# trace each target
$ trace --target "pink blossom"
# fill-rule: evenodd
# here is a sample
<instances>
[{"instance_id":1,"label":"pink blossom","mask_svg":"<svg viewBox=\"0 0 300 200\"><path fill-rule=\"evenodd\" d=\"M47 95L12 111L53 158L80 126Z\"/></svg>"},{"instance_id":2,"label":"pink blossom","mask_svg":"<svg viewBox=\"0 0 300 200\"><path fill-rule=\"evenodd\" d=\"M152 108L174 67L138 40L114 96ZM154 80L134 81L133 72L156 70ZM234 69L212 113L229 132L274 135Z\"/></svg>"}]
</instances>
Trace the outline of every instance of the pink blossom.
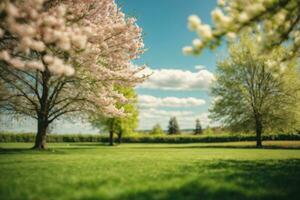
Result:
<instances>
[{"instance_id":1,"label":"pink blossom","mask_svg":"<svg viewBox=\"0 0 300 200\"><path fill-rule=\"evenodd\" d=\"M138 58L144 51L144 45L142 37L142 29L138 26L135 18L128 18L117 5L114 0L64 0L63 4L59 1L46 9L43 8L44 0L18 1L7 0L2 3L7 13L0 25L0 38L2 29L3 30L16 38L18 42L12 44L8 47L1 47L0 54L0 60L5 61L8 65L14 69L47 71L53 76L75 76L79 81L76 88L69 88L64 90L65 95L71 95L71 93L80 90L80 94L83 98L87 98L94 103L94 107L86 106L85 109L95 112L100 112L114 116L124 116L123 110L115 107L115 103L124 103L128 100L116 91L114 86L132 87L140 83L145 80L145 76L139 76L140 68L136 69L131 67L132 60ZM31 53L38 54L38 57L30 57ZM83 105L88 104L86 101Z\"/></svg>"}]
</instances>

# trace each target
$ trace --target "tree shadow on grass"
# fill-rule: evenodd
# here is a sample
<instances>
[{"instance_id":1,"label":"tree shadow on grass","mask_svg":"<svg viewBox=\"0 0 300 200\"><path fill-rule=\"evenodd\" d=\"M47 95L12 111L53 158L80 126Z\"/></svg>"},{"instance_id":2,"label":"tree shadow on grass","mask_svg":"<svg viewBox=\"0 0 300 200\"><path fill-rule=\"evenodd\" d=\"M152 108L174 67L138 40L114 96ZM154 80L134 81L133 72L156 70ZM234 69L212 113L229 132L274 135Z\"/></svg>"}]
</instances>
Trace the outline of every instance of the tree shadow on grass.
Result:
<instances>
[{"instance_id":1,"label":"tree shadow on grass","mask_svg":"<svg viewBox=\"0 0 300 200\"><path fill-rule=\"evenodd\" d=\"M300 149L300 146L288 146L270 145L266 145L261 148L258 148L253 145L238 145L230 144L226 145L222 144L218 145L219 144L214 145L206 144L208 145L203 144L205 145L196 145L178 146L171 146L173 145L167 146L150 146L142 147L144 146L136 147L127 147L125 148L140 149L192 149L211 148L223 148L240 149Z\"/></svg>"},{"instance_id":2,"label":"tree shadow on grass","mask_svg":"<svg viewBox=\"0 0 300 200\"><path fill-rule=\"evenodd\" d=\"M248 161L224 160L217 162L204 164L200 163L196 166L196 170L199 170L199 176L185 183L180 188L161 189L150 189L145 191L128 193L114 199L130 200L139 199L148 200L156 199L173 200L206 199L210 200L219 199L226 200L239 199L243 200L252 199L266 199L270 200L283 199L299 199L300 193L299 187L300 185L300 159L291 159L287 160L278 160ZM181 170L189 170L187 168Z\"/></svg>"},{"instance_id":3,"label":"tree shadow on grass","mask_svg":"<svg viewBox=\"0 0 300 200\"><path fill-rule=\"evenodd\" d=\"M96 149L100 150L102 149L109 150L114 150L118 149L118 145L111 146L107 144L72 144L67 147L63 146L59 147L55 147L55 150L88 150L86 151L91 150L98 150Z\"/></svg>"},{"instance_id":4,"label":"tree shadow on grass","mask_svg":"<svg viewBox=\"0 0 300 200\"><path fill-rule=\"evenodd\" d=\"M4 148L0 147L0 155L3 154L65 154L65 152L60 150L51 148L43 150L37 150L30 148Z\"/></svg>"},{"instance_id":5,"label":"tree shadow on grass","mask_svg":"<svg viewBox=\"0 0 300 200\"><path fill-rule=\"evenodd\" d=\"M88 146L86 147L91 146L109 146L109 144L107 143L94 142L88 143L79 143L73 142L75 143L68 143L70 147L71 146Z\"/></svg>"},{"instance_id":6,"label":"tree shadow on grass","mask_svg":"<svg viewBox=\"0 0 300 200\"><path fill-rule=\"evenodd\" d=\"M66 147L66 145L62 146L51 146L51 143L50 143L48 148L43 150L36 150L29 147L30 148L6 148L0 147L0 155L3 154L42 154L40 153L49 154L67 154L68 152L68 150L82 150L101 149L110 149L110 147L108 144L100 143L68 143ZM116 145L112 147L118 147L118 145ZM113 148L111 148L111 149L115 149Z\"/></svg>"}]
</instances>

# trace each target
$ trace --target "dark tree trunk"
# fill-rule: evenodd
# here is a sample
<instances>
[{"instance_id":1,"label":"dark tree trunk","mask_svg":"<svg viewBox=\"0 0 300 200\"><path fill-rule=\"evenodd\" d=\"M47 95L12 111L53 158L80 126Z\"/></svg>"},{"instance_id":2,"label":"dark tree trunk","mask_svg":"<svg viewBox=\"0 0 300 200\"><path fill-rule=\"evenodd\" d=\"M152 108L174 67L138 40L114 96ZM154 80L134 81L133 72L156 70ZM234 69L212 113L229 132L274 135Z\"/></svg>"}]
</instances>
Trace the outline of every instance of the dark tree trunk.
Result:
<instances>
[{"instance_id":1,"label":"dark tree trunk","mask_svg":"<svg viewBox=\"0 0 300 200\"><path fill-rule=\"evenodd\" d=\"M118 143L121 144L122 142L122 131L119 131L118 136Z\"/></svg>"},{"instance_id":2,"label":"dark tree trunk","mask_svg":"<svg viewBox=\"0 0 300 200\"><path fill-rule=\"evenodd\" d=\"M260 117L256 117L255 119L256 127L256 146L257 148L261 148L262 146L262 130L263 128L262 123Z\"/></svg>"},{"instance_id":3,"label":"dark tree trunk","mask_svg":"<svg viewBox=\"0 0 300 200\"><path fill-rule=\"evenodd\" d=\"M49 123L48 119L49 107L48 96L49 98L49 85L50 73L47 68L44 72L41 72L42 76L42 95L40 99L39 98L40 104L40 109L37 114L38 118L38 128L36 137L35 142L34 149L40 149L38 150L46 149L46 138L47 130Z\"/></svg>"},{"instance_id":4,"label":"dark tree trunk","mask_svg":"<svg viewBox=\"0 0 300 200\"><path fill-rule=\"evenodd\" d=\"M115 131L111 130L109 132L109 145L112 146L114 145L114 140L113 135L114 137L114 132Z\"/></svg>"},{"instance_id":5,"label":"dark tree trunk","mask_svg":"<svg viewBox=\"0 0 300 200\"><path fill-rule=\"evenodd\" d=\"M43 120L38 120L38 127L37 134L35 140L35 144L33 148L33 149L37 149L40 150L45 149L47 148L46 143L46 137L48 125L48 123Z\"/></svg>"}]
</instances>

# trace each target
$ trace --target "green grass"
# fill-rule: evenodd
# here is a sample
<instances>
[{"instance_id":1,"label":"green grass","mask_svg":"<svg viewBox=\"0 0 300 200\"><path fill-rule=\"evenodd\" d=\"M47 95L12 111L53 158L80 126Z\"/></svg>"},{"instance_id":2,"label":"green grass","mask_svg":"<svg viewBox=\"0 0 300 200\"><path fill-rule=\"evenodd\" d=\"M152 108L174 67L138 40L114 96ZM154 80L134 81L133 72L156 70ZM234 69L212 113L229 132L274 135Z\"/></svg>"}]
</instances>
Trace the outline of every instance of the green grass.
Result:
<instances>
[{"instance_id":1,"label":"green grass","mask_svg":"<svg viewBox=\"0 0 300 200\"><path fill-rule=\"evenodd\" d=\"M92 199L96 200L107 199L120 199L125 200L142 199L220 199L300 199L300 142L278 141L271 142L265 142L266 149L253 149L254 142L218 143L178 144L128 144L112 147L95 143L50 143L49 150L40 152L26 149L32 145L29 143L0 143L0 199L35 199L39 200L50 199Z\"/></svg>"}]
</instances>

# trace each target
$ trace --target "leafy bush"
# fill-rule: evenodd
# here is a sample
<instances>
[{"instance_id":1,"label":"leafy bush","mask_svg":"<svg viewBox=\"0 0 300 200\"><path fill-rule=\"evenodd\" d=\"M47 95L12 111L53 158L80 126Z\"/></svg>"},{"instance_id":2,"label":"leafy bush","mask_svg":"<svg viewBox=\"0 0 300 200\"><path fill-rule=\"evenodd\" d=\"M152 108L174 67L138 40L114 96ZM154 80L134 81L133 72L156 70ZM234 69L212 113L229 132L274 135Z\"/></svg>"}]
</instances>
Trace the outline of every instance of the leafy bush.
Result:
<instances>
[{"instance_id":1,"label":"leafy bush","mask_svg":"<svg viewBox=\"0 0 300 200\"><path fill-rule=\"evenodd\" d=\"M164 133L164 132L159 123L157 123L152 129L150 133L148 134L153 135L163 135Z\"/></svg>"},{"instance_id":2,"label":"leafy bush","mask_svg":"<svg viewBox=\"0 0 300 200\"><path fill-rule=\"evenodd\" d=\"M220 142L243 141L255 141L255 135L251 134L236 134L222 133L224 134L194 135L156 135L136 134L132 134L128 136L123 136L123 142L126 143L183 143L206 142ZM95 135L87 134L83 135L77 134L67 134L63 135L55 134L51 134L47 136L47 142L108 142L108 135ZM31 133L20 133L16 134L10 133L0 133L0 142L34 142L35 134ZM263 140L300 140L300 134L267 134L263 136Z\"/></svg>"}]
</instances>

